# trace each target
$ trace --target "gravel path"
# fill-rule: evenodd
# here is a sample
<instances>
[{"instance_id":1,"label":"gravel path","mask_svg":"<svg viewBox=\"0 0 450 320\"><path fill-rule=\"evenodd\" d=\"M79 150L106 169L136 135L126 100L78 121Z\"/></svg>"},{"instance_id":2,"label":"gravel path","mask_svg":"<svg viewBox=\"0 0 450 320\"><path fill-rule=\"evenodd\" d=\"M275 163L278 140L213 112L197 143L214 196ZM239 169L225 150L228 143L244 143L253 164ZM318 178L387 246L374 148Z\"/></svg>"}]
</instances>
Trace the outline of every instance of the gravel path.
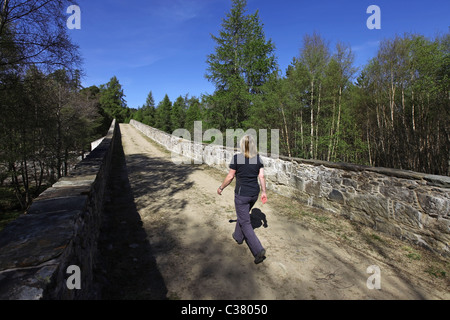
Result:
<instances>
[{"instance_id":1,"label":"gravel path","mask_svg":"<svg viewBox=\"0 0 450 320\"><path fill-rule=\"evenodd\" d=\"M105 287L103 295L105 299L284 299L449 299L448 262L420 249L354 224L344 219L306 207L293 200L268 192L269 201L265 206L259 201L252 212L252 222L256 232L267 252L267 259L261 264L255 265L247 244L238 245L231 237L234 227L234 195L232 185L220 197L215 193L226 174L203 165L174 165L170 154L141 134L130 125L120 125L124 153L117 155L115 161L116 169L112 181L104 228L99 244L103 259L99 267L98 280ZM369 289L366 282L371 275L367 270L372 264L379 267L381 289Z\"/></svg>"}]
</instances>

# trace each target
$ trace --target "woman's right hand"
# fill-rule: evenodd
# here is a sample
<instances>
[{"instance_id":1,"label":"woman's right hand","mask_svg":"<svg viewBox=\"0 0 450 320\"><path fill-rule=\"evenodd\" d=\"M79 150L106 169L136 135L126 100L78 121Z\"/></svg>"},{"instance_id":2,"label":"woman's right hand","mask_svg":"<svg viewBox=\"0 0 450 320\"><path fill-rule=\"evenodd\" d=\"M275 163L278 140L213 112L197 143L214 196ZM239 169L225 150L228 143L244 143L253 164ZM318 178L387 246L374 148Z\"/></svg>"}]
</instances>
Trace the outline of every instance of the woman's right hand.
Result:
<instances>
[{"instance_id":1,"label":"woman's right hand","mask_svg":"<svg viewBox=\"0 0 450 320\"><path fill-rule=\"evenodd\" d=\"M266 203L268 199L266 193L264 192L263 191L261 199L264 205Z\"/></svg>"}]
</instances>

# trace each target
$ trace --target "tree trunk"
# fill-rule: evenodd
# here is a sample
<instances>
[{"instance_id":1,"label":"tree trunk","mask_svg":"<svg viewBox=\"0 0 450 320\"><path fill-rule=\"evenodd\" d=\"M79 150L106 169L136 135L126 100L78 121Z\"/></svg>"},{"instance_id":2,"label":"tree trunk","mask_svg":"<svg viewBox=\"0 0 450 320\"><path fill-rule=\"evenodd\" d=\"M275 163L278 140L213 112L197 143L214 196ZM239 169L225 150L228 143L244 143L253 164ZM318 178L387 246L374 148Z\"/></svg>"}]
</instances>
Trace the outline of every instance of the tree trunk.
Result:
<instances>
[{"instance_id":1,"label":"tree trunk","mask_svg":"<svg viewBox=\"0 0 450 320\"><path fill-rule=\"evenodd\" d=\"M305 155L304 135L303 124L303 106L301 106L300 119L300 125L301 141L301 145L302 155Z\"/></svg>"},{"instance_id":2,"label":"tree trunk","mask_svg":"<svg viewBox=\"0 0 450 320\"><path fill-rule=\"evenodd\" d=\"M336 137L334 146L333 151L334 151L334 155L331 156L335 159L337 158L337 150L339 142L340 127L341 113L341 102L342 92L342 88L340 85L339 89L338 104L338 115L336 129Z\"/></svg>"},{"instance_id":3,"label":"tree trunk","mask_svg":"<svg viewBox=\"0 0 450 320\"><path fill-rule=\"evenodd\" d=\"M7 9L9 1L10 0L4 0L3 5L0 12L0 35L2 35L4 27L5 27L7 18L6 19L7 13ZM3 18L4 17L6 18Z\"/></svg>"},{"instance_id":4,"label":"tree trunk","mask_svg":"<svg viewBox=\"0 0 450 320\"><path fill-rule=\"evenodd\" d=\"M23 198L20 186L20 183L18 179L18 173L14 163L11 163L10 161L9 166L11 174L12 183L14 188L16 197L21 207L21 209L25 210L26 208L26 203Z\"/></svg>"},{"instance_id":5,"label":"tree trunk","mask_svg":"<svg viewBox=\"0 0 450 320\"><path fill-rule=\"evenodd\" d=\"M392 130L394 127L394 117L395 99L395 93L396 89L394 85L393 72L391 69L391 89L389 94L390 100L390 108L391 126Z\"/></svg>"},{"instance_id":6,"label":"tree trunk","mask_svg":"<svg viewBox=\"0 0 450 320\"><path fill-rule=\"evenodd\" d=\"M311 127L310 139L310 157L313 158L314 158L314 153L313 155L314 147L314 110L313 106L314 96L314 78L311 82L311 96L310 107L311 119L310 123Z\"/></svg>"},{"instance_id":7,"label":"tree trunk","mask_svg":"<svg viewBox=\"0 0 450 320\"><path fill-rule=\"evenodd\" d=\"M286 138L286 142L288 150L288 156L291 157L291 151L289 141L289 135L288 130L287 123L284 111L283 104L280 104L280 106L283 118L285 132Z\"/></svg>"},{"instance_id":8,"label":"tree trunk","mask_svg":"<svg viewBox=\"0 0 450 320\"><path fill-rule=\"evenodd\" d=\"M316 125L316 131L315 136L316 134L315 151L315 156L316 160L318 157L318 153L319 137L319 121L321 97L321 84L319 84L319 90L318 101L318 105L316 117L315 121Z\"/></svg>"},{"instance_id":9,"label":"tree trunk","mask_svg":"<svg viewBox=\"0 0 450 320\"><path fill-rule=\"evenodd\" d=\"M366 136L367 136L368 153L369 157L369 165L372 166L373 166L371 150L370 138L369 123L369 119L367 122Z\"/></svg>"},{"instance_id":10,"label":"tree trunk","mask_svg":"<svg viewBox=\"0 0 450 320\"><path fill-rule=\"evenodd\" d=\"M334 129L335 124L336 102L336 97L334 93L333 98L332 119L332 125L330 131L330 135L329 144L328 148L327 161L330 161L332 152L333 142L334 137L334 133L335 127Z\"/></svg>"}]
</instances>

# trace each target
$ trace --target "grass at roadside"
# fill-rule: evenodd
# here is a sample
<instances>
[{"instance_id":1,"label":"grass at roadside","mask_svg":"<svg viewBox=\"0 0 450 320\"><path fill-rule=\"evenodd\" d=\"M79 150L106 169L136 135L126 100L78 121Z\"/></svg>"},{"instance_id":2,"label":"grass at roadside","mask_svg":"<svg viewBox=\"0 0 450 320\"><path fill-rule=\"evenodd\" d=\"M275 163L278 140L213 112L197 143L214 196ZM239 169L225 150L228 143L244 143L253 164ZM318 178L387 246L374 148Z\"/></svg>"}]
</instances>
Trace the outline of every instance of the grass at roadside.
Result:
<instances>
[{"instance_id":1,"label":"grass at roadside","mask_svg":"<svg viewBox=\"0 0 450 320\"><path fill-rule=\"evenodd\" d=\"M277 209L279 213L299 222L308 228L312 228L323 236L324 241L334 241L340 245L357 250L357 252L373 257L393 267L400 272L406 272L413 276L420 278L428 282L446 289L450 288L450 260L415 244L402 240L347 219L339 214L335 214L307 206L293 199L273 193L269 195L272 207Z\"/></svg>"},{"instance_id":2,"label":"grass at roadside","mask_svg":"<svg viewBox=\"0 0 450 320\"><path fill-rule=\"evenodd\" d=\"M0 233L4 229L6 225L18 218L23 212L17 202L17 199L14 193L14 189L11 187L1 186L0 189Z\"/></svg>"}]
</instances>

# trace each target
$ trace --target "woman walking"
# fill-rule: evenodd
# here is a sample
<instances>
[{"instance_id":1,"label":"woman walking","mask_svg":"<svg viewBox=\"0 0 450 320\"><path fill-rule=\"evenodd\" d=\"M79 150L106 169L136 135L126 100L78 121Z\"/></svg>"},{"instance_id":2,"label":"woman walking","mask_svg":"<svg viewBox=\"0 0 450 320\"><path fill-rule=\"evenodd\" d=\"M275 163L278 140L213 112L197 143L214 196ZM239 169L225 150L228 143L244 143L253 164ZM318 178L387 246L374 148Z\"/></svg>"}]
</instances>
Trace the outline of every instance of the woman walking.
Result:
<instances>
[{"instance_id":1,"label":"woman walking","mask_svg":"<svg viewBox=\"0 0 450 320\"><path fill-rule=\"evenodd\" d=\"M266 252L255 233L250 220L250 211L257 201L260 193L260 188L262 191L262 200L264 204L267 200L264 172L264 166L261 159L258 154L255 142L253 137L249 135L245 135L240 142L240 147L241 153L234 156L229 167L230 171L221 186L218 188L217 193L221 196L223 190L233 181L235 177L237 178L235 190L235 206L237 217L237 222L235 230L232 236L238 244L242 244L245 239L252 253L255 258L254 263L258 264L264 261ZM260 185L257 183L259 178Z\"/></svg>"}]
</instances>

